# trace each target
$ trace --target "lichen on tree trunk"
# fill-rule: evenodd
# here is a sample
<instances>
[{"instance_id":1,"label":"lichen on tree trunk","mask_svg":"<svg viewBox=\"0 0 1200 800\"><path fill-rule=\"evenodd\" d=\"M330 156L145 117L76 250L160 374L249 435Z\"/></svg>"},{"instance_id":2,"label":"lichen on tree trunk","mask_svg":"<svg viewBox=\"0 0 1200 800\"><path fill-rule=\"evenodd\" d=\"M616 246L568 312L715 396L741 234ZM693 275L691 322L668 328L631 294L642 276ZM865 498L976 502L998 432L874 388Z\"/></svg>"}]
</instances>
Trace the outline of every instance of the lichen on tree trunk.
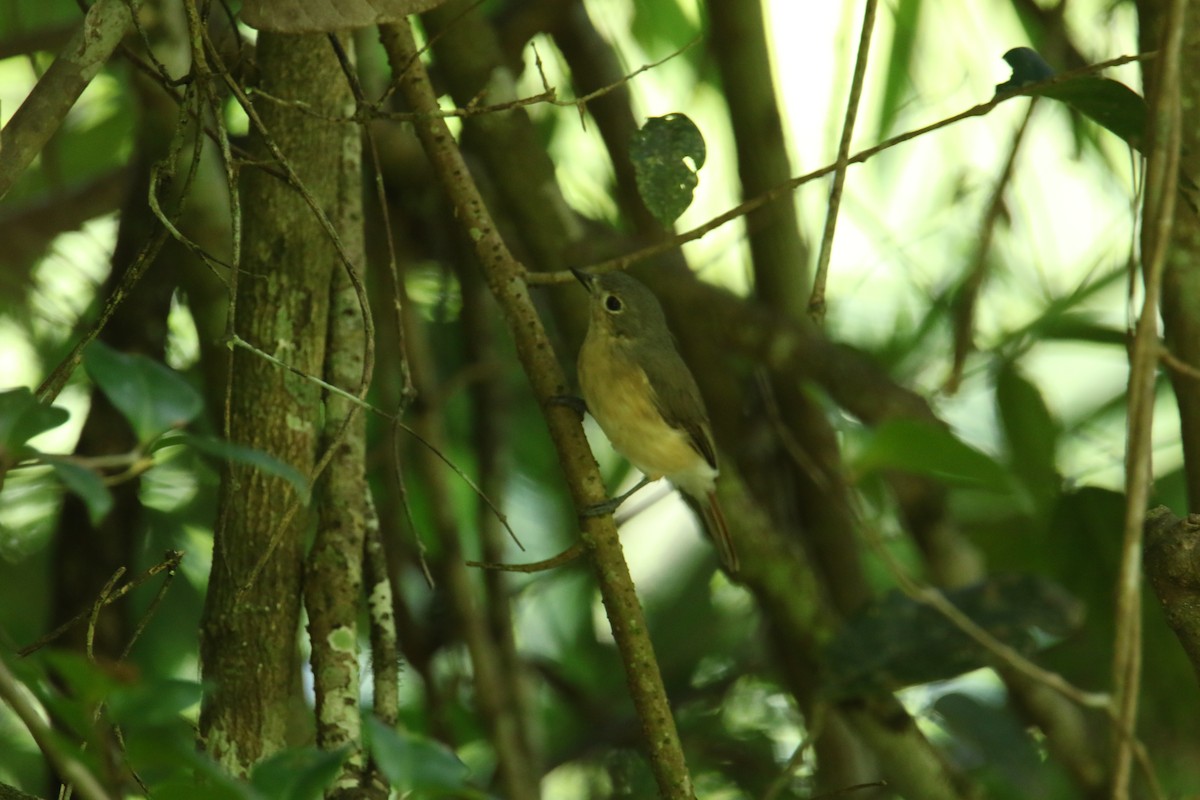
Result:
<instances>
[{"instance_id":1,"label":"lichen on tree trunk","mask_svg":"<svg viewBox=\"0 0 1200 800\"><path fill-rule=\"evenodd\" d=\"M302 545L312 517L304 507L287 519L290 505L304 502L286 481L248 466L230 465L223 474L210 582L202 625L203 676L207 684L220 689L206 696L200 726L210 754L237 774L290 742L289 711L298 698L299 678L296 639L299 621ZM234 332L251 345L310 375L321 375L324 362L331 273L339 257L303 194L283 180L261 132L252 131L254 152L269 168L244 165L241 185L244 231L236 296ZM326 37L261 34L256 42L262 89L272 100L257 96L255 106L270 138L278 146L319 208L329 209L337 198L337 178L341 150L338 125L285 104L297 100L321 114L337 114L345 80ZM312 471L320 435L321 397L319 386L272 364L255 353L240 348L234 353L228 414L230 440L271 454L307 475ZM252 571L279 531L279 543L262 572L247 586Z\"/></svg>"}]
</instances>

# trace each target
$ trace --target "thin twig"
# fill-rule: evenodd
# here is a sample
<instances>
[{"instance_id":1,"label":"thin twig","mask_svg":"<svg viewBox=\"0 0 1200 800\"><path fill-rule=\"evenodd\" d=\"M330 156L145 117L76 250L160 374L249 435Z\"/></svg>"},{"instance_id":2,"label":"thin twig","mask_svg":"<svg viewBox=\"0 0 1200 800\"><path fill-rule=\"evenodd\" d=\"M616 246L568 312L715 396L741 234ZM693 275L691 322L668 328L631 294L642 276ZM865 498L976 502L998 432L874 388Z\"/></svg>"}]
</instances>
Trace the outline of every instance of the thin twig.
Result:
<instances>
[{"instance_id":1,"label":"thin twig","mask_svg":"<svg viewBox=\"0 0 1200 800\"><path fill-rule=\"evenodd\" d=\"M586 549L582 542L576 542L562 552L550 558L534 562L513 564L469 560L465 562L466 566L496 571L527 573L533 573L550 570L564 565L576 559L585 553Z\"/></svg>"},{"instance_id":2,"label":"thin twig","mask_svg":"<svg viewBox=\"0 0 1200 800\"><path fill-rule=\"evenodd\" d=\"M218 59L219 69L217 73L244 111L268 151L285 173L288 181L308 206L334 248L358 299L364 329L363 344L363 365L357 397L364 400L370 387L374 366L375 333L373 319L361 277L330 218L301 180L249 99L245 91ZM297 496L292 499L269 542L239 591L243 593L256 581L302 506L302 499ZM350 410L318 459L309 476L309 484L314 484L331 462L341 441L345 438L359 410L359 405L351 405ZM205 28L199 30L205 48L216 58L217 51Z\"/></svg>"},{"instance_id":3,"label":"thin twig","mask_svg":"<svg viewBox=\"0 0 1200 800\"><path fill-rule=\"evenodd\" d=\"M172 584L177 572L176 568L169 568L157 591L146 609L121 653L119 660L123 661L128 658L133 648L143 633L145 629L154 617ZM182 552L178 552L176 563L182 558Z\"/></svg>"},{"instance_id":4,"label":"thin twig","mask_svg":"<svg viewBox=\"0 0 1200 800\"><path fill-rule=\"evenodd\" d=\"M867 524L864 528L871 547L883 561L905 595L911 599L931 607L994 656L1003 665L1047 687L1082 707L1100 710L1112 722L1116 735L1123 739L1145 772L1154 798L1162 800L1163 796L1147 752L1133 728L1124 726L1120 718L1116 698L1109 693L1091 692L1076 687L1060 675L1038 665L991 634L958 608L937 588L922 584L912 577L896 557L887 547L878 531Z\"/></svg>"},{"instance_id":5,"label":"thin twig","mask_svg":"<svg viewBox=\"0 0 1200 800\"><path fill-rule=\"evenodd\" d=\"M44 403L50 403L56 398L81 362L85 348L96 338L156 259L169 233L173 232L189 246L191 242L180 234L174 224L182 216L183 200L197 175L200 160L198 145L190 168L184 181L172 216L168 217L159 207L155 193L158 166L153 170L149 193L150 205L156 215L164 225L164 229L157 231L142 247L130 265L125 269L118 284L106 299L100 317L79 339L65 358L61 360L37 389L37 398ZM181 150L181 131L185 121L181 120L176 129L171 148L164 163L173 164ZM213 259L204 254L202 258L208 261ZM192 252L203 253L197 246Z\"/></svg>"},{"instance_id":6,"label":"thin twig","mask_svg":"<svg viewBox=\"0 0 1200 800\"><path fill-rule=\"evenodd\" d=\"M828 204L827 213L808 308L809 313L818 325L823 324L826 308L825 291L837 219L844 187L851 143L865 76L877 7L877 0L866 0L855 66L840 139Z\"/></svg>"},{"instance_id":7,"label":"thin twig","mask_svg":"<svg viewBox=\"0 0 1200 800\"><path fill-rule=\"evenodd\" d=\"M87 659L95 664L94 647L94 638L96 625L102 609L108 604L107 599L111 594L115 585L125 573L127 568L120 566L102 588L94 601L88 619L88 623L85 640L85 651Z\"/></svg>"},{"instance_id":8,"label":"thin twig","mask_svg":"<svg viewBox=\"0 0 1200 800\"><path fill-rule=\"evenodd\" d=\"M1038 105L1036 96L1030 104L1013 138L1006 160L992 190L975 242L972 261L955 301L954 326L954 349L951 370L943 385L943 390L949 394L955 393L961 382L967 358L973 348L973 328L978 298L989 271L991 245L997 224L1004 209L1004 196L1014 174L1017 157L1034 110Z\"/></svg>"},{"instance_id":9,"label":"thin twig","mask_svg":"<svg viewBox=\"0 0 1200 800\"><path fill-rule=\"evenodd\" d=\"M1136 728L1142 661L1142 566L1145 519L1153 479L1152 438L1156 372L1160 351L1158 334L1159 308L1164 266L1174 224L1181 139L1180 81L1184 0L1175 0L1167 5L1162 21L1161 59L1157 65L1148 135L1151 141L1147 161L1141 240L1144 296L1131 347L1127 399L1127 435L1125 465L1125 513L1116 593L1113 668L1113 688L1116 710L1111 796L1116 800L1129 798L1134 750L1131 737L1121 735Z\"/></svg>"},{"instance_id":10,"label":"thin twig","mask_svg":"<svg viewBox=\"0 0 1200 800\"><path fill-rule=\"evenodd\" d=\"M602 501L602 483L577 417L564 410L556 412L547 400L564 392L566 380L526 286L527 270L516 260L500 233L444 120L424 120L414 125L442 186L452 202L464 235L470 238L490 287L501 308L523 368L543 412L577 509ZM646 623L611 516L586 519L583 534L624 669L631 699L640 719L649 765L664 800L693 800L695 793ZM400 82L409 103L417 112L437 108L437 100L427 73L415 56L417 49L408 20L380 27L380 37L395 72L406 69Z\"/></svg>"},{"instance_id":11,"label":"thin twig","mask_svg":"<svg viewBox=\"0 0 1200 800\"><path fill-rule=\"evenodd\" d=\"M184 555L183 551L170 550L166 553L163 560L104 597L105 606L117 601L146 581L165 570L171 575L178 567ZM88 617L94 608L90 606L60 625L51 632L40 637L29 645L17 650L17 656L23 658L40 649L61 636L68 630Z\"/></svg>"},{"instance_id":12,"label":"thin twig","mask_svg":"<svg viewBox=\"0 0 1200 800\"><path fill-rule=\"evenodd\" d=\"M668 238L628 254L592 264L579 266L590 272L599 273L626 269L635 264L675 249L685 243L699 239L708 233L765 205L802 185L829 175L837 169L837 164L831 164L793 178L728 210L691 230ZM1003 94L944 119L890 138L879 144L858 152L846 160L846 164L862 163L888 149L967 119L986 115L1003 102L1017 97L1028 96L1045 88L1113 67L1137 61L1144 61L1157 57L1157 51L1123 56L1057 75L1045 81L1024 86L1015 91ZM560 284L573 282L576 278L570 270L530 273L525 281L532 285Z\"/></svg>"},{"instance_id":13,"label":"thin twig","mask_svg":"<svg viewBox=\"0 0 1200 800\"><path fill-rule=\"evenodd\" d=\"M1173 353L1164 345L1160 344L1158 354L1161 361L1170 369L1180 374L1195 380L1200 380L1200 369L1186 362Z\"/></svg>"},{"instance_id":14,"label":"thin twig","mask_svg":"<svg viewBox=\"0 0 1200 800\"><path fill-rule=\"evenodd\" d=\"M1111 709L1112 701L1108 694L1089 692L1074 686L1061 676L1039 666L983 628L951 602L938 589L921 583L909 573L887 546L878 530L872 525L864 523L863 528L872 548L883 561L903 593L912 600L929 606L941 614L1006 666L1056 691L1082 707L1104 709Z\"/></svg>"},{"instance_id":15,"label":"thin twig","mask_svg":"<svg viewBox=\"0 0 1200 800\"><path fill-rule=\"evenodd\" d=\"M507 517L499 508L468 475L436 447L412 428L401 421L399 416L382 410L359 397L279 359L247 342L238 335L234 334L227 340L230 345L245 349L270 362L343 398L354 404L390 421L436 455L460 477L479 497L485 501L504 526L520 549L525 549L507 521Z\"/></svg>"}]
</instances>

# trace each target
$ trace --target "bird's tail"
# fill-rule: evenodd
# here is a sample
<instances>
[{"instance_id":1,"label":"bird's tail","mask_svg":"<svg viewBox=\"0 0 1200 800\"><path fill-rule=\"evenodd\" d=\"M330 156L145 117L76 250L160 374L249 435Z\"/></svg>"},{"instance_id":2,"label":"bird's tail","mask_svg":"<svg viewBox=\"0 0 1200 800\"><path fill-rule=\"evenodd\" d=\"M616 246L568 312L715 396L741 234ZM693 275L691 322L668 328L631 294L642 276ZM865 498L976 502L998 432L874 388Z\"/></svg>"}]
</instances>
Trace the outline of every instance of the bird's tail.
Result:
<instances>
[{"instance_id":1,"label":"bird's tail","mask_svg":"<svg viewBox=\"0 0 1200 800\"><path fill-rule=\"evenodd\" d=\"M727 524L716 496L715 490L708 492L707 502L699 502L706 526L717 550L722 564L731 575L737 574L739 570L739 559L728 530Z\"/></svg>"}]
</instances>

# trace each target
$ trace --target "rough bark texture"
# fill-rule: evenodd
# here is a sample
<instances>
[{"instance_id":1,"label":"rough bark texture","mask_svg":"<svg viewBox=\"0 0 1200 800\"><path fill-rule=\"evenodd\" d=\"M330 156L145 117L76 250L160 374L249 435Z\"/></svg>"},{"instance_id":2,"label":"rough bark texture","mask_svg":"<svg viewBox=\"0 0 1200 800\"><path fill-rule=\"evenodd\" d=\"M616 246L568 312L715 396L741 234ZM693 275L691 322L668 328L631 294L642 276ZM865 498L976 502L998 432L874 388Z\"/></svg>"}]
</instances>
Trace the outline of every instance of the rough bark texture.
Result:
<instances>
[{"instance_id":1,"label":"rough bark texture","mask_svg":"<svg viewBox=\"0 0 1200 800\"><path fill-rule=\"evenodd\" d=\"M1177 518L1166 508L1160 506L1148 512L1145 535L1145 566L1152 586L1161 604L1168 623L1179 639L1199 679L1200 677L1200 515L1191 515L1183 519Z\"/></svg>"},{"instance_id":2,"label":"rough bark texture","mask_svg":"<svg viewBox=\"0 0 1200 800\"><path fill-rule=\"evenodd\" d=\"M211 754L236 773L245 773L252 764L284 746L289 739L288 710L298 688L297 635L300 603L301 547L310 518L303 508L281 529L290 505L304 502L286 481L245 466L231 466L223 478L210 584L203 620L202 653L204 679L218 690L205 699L200 728ZM243 187L244 233L234 329L241 338L310 375L320 375L324 362L330 281L337 255L298 191L265 171L247 167ZM308 475L312 468L319 434L320 392L317 386L240 348L234 356L229 414L231 440L270 453ZM273 97L302 101L325 113L334 113L344 79L326 37L262 34L256 43L263 89ZM269 132L321 208L334 206L342 144L337 126L278 103L259 101L256 106ZM249 575L278 534L280 543L256 581L246 586ZM270 158L262 141L255 141L258 155Z\"/></svg>"},{"instance_id":3,"label":"rough bark texture","mask_svg":"<svg viewBox=\"0 0 1200 800\"><path fill-rule=\"evenodd\" d=\"M1195 370L1200 370L1200 213L1196 212L1197 194L1192 189L1189 203L1177 203L1171 246L1168 251L1163 274L1162 313L1166 346L1176 358ZM1187 478L1189 511L1200 512L1200 377L1172 368L1170 375L1179 410ZM1193 123L1200 108L1200 70L1184 67L1180 72L1180 104L1184 123L1181 130L1180 174L1196 181L1200 176L1200 129ZM1200 16L1194 7L1185 17L1183 53L1194 54L1200 41Z\"/></svg>"},{"instance_id":4,"label":"rough bark texture","mask_svg":"<svg viewBox=\"0 0 1200 800\"><path fill-rule=\"evenodd\" d=\"M502 309L530 385L541 407L577 509L583 510L604 500L604 486L577 416L570 409L550 402L567 392L567 383L531 298L522 265L517 262L499 234L495 224L444 121L435 118L416 125L424 147L454 203L456 214L472 241L491 290ZM581 533L625 669L628 688L637 709L655 778L662 797L689 799L695 794L637 594L628 570L612 518L580 515ZM417 50L408 26L383 26L381 37L394 69L411 64L401 82L403 93L417 112L428 114L438 108L426 73L416 61ZM545 214L566 208L547 209L549 202L562 199L553 183L537 186ZM491 119L528 124L524 113L493 114ZM483 50L489 39L468 36L469 52ZM438 14L452 14L466 10L456 3L438 8ZM456 22L456 34L464 29L470 14ZM458 65L456 60L448 59L444 66Z\"/></svg>"},{"instance_id":5,"label":"rough bark texture","mask_svg":"<svg viewBox=\"0 0 1200 800\"><path fill-rule=\"evenodd\" d=\"M326 792L327 799L386 797L385 787L365 787L366 759L361 747L362 739L359 611L361 606L365 533L370 512L365 460L366 426L363 410L343 397L328 394L322 448L336 447L333 458L317 489L318 525L305 574L304 589L312 654L318 745L327 751L345 747L350 751L337 778ZM334 260L332 277L325 378L332 385L354 392L363 377L365 333L362 307L348 272L340 260ZM361 133L356 125L341 125L337 203L329 215L356 272L365 264L362 192L363 182ZM340 97L331 97L348 117L355 107L347 82L341 81ZM352 415L346 434L339 438L344 423ZM392 664L382 663L379 670L392 669Z\"/></svg>"},{"instance_id":6,"label":"rough bark texture","mask_svg":"<svg viewBox=\"0 0 1200 800\"><path fill-rule=\"evenodd\" d=\"M709 0L707 5L714 29L722 33L709 39L721 76L735 137L743 199L754 198L793 176L787 153L766 41L762 7L760 0ZM746 216L745 222L752 259L756 294L764 303L798 318L804 312L809 286L805 246L797 226L793 195L788 195Z\"/></svg>"}]
</instances>

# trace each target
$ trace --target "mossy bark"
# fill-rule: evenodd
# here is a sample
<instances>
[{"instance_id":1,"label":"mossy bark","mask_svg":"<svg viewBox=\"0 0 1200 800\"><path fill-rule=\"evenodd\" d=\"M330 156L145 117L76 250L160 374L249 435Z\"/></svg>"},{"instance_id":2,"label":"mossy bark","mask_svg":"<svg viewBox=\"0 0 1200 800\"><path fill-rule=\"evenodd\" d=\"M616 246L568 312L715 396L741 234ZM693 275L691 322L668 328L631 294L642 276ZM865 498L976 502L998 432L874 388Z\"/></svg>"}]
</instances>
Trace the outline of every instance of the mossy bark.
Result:
<instances>
[{"instance_id":1,"label":"mossy bark","mask_svg":"<svg viewBox=\"0 0 1200 800\"><path fill-rule=\"evenodd\" d=\"M200 727L210 753L227 768L242 775L257 761L284 747L290 740L289 712L299 690L297 646L303 541L312 517L305 507L289 515L292 506L306 503L285 480L245 465L230 465L223 476L210 582L202 626L203 680L217 689L205 698ZM244 232L237 286L234 330L243 340L311 376L323 373L331 276L338 255L302 193L283 179L261 132L253 133L254 147L269 169L246 165L241 186ZM335 204L341 146L339 126L285 104L297 100L322 113L335 115L345 79L326 37L261 34L256 45L262 90L280 102L259 99L255 105L267 131L318 206L326 210ZM227 413L230 440L273 455L307 475L311 472L321 431L321 393L317 385L241 348L234 353ZM256 580L248 582L252 571L278 535L277 546Z\"/></svg>"}]
</instances>

